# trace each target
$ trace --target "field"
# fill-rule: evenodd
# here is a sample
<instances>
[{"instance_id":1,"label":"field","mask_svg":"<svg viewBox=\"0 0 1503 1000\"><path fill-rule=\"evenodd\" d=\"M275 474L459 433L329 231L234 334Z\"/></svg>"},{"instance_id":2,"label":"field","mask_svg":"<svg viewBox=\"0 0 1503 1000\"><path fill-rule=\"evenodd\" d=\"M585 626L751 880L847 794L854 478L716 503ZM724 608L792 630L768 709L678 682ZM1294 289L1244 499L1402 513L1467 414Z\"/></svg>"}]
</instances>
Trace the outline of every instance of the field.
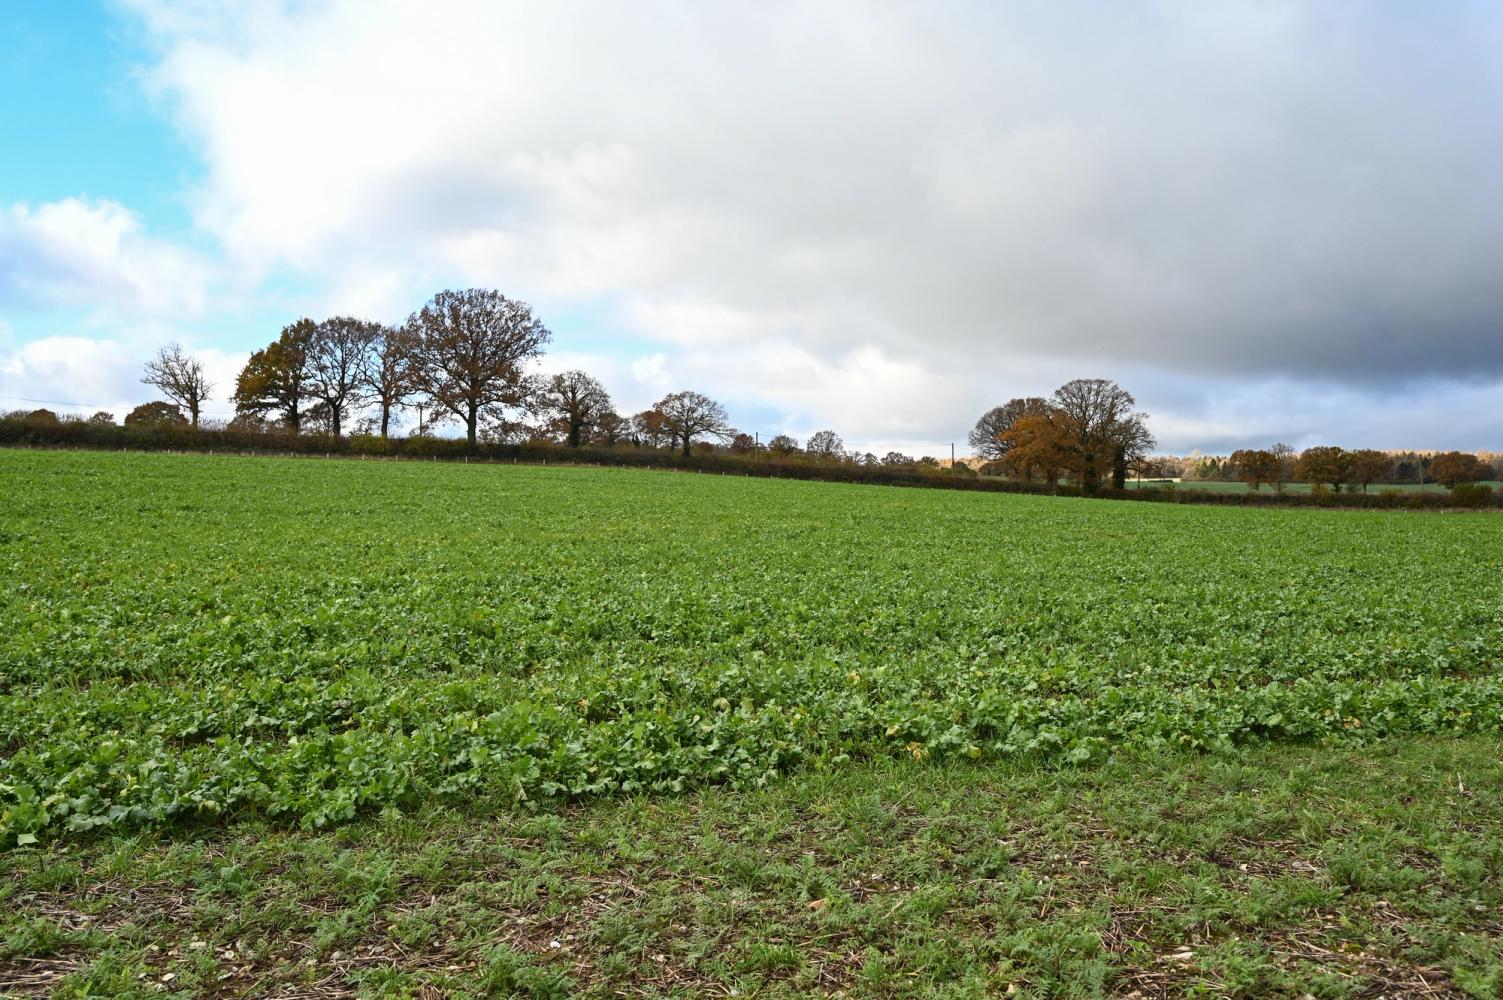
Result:
<instances>
[{"instance_id":1,"label":"field","mask_svg":"<svg viewBox=\"0 0 1503 1000\"><path fill-rule=\"evenodd\" d=\"M1499 733L1503 725L1503 525L1496 516L1201 508L595 469L1 451L0 594L0 837L9 848L0 983L63 995L292 989L308 996L660 992L1091 996L1102 993L1360 996L1365 988L1486 996L1503 985Z\"/></svg>"}]
</instances>

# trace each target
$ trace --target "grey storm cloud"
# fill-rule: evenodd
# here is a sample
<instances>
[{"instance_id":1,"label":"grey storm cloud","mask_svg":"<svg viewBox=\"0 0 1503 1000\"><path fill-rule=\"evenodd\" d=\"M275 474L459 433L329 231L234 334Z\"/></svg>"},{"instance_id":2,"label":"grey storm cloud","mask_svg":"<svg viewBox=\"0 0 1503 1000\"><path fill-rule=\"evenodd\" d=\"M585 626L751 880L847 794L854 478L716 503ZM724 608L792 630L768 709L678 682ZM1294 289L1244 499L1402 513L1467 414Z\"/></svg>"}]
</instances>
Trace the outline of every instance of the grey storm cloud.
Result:
<instances>
[{"instance_id":1,"label":"grey storm cloud","mask_svg":"<svg viewBox=\"0 0 1503 1000\"><path fill-rule=\"evenodd\" d=\"M798 4L742 9L696 4L424 7L359 3L182 22L145 3L143 12L169 42L155 78L205 149L211 170L199 218L245 254L328 269L413 271L412 258L479 276L511 274L573 294L629 294L648 316L707 305L746 329L836 348L861 343L952 357L1040 356L1148 363L1190 373L1309 377L1356 383L1431 376L1493 377L1503 373L1503 286L1496 263L1503 258L1503 12L1488 4ZM255 153L282 160L293 143L295 169L258 171ZM711 326L681 336L736 338Z\"/></svg>"}]
</instances>

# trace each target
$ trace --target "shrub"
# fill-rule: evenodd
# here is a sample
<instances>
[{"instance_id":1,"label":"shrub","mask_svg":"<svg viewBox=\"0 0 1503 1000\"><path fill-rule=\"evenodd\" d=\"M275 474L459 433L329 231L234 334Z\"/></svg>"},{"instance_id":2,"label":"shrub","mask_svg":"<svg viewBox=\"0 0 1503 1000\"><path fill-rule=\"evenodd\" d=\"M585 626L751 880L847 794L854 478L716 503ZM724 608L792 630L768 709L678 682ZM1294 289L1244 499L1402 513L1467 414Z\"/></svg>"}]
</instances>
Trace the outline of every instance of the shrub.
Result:
<instances>
[{"instance_id":1,"label":"shrub","mask_svg":"<svg viewBox=\"0 0 1503 1000\"><path fill-rule=\"evenodd\" d=\"M1459 483L1451 489L1450 498L1452 506L1467 508L1479 508L1491 505L1493 494L1493 490L1491 486L1479 483Z\"/></svg>"}]
</instances>

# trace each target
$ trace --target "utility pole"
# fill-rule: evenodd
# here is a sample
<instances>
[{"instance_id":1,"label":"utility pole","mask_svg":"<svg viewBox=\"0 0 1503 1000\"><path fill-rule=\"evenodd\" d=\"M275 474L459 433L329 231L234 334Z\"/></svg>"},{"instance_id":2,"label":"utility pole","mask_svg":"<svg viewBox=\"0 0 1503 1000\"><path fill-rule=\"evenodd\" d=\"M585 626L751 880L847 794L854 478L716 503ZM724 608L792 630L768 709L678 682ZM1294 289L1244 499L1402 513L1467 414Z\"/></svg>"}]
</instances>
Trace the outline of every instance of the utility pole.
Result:
<instances>
[{"instance_id":1,"label":"utility pole","mask_svg":"<svg viewBox=\"0 0 1503 1000\"><path fill-rule=\"evenodd\" d=\"M424 404L420 403L416 405L419 418L419 424L418 433L420 437L423 436L424 430L423 418Z\"/></svg>"},{"instance_id":2,"label":"utility pole","mask_svg":"<svg viewBox=\"0 0 1503 1000\"><path fill-rule=\"evenodd\" d=\"M955 446L953 442L950 444L951 456L951 468L953 469L955 462Z\"/></svg>"}]
</instances>

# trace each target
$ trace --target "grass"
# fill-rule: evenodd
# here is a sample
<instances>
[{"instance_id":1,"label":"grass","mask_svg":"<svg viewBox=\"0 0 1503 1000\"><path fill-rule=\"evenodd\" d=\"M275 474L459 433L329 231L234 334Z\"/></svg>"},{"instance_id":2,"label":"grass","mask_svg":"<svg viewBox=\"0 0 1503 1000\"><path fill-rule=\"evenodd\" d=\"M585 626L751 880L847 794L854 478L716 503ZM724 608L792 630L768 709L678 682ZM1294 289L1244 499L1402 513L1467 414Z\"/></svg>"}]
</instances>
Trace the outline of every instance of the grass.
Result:
<instances>
[{"instance_id":1,"label":"grass","mask_svg":"<svg viewBox=\"0 0 1503 1000\"><path fill-rule=\"evenodd\" d=\"M1503 989L1503 745L1489 738L1412 739L1358 749L1266 748L1237 755L1125 758L1090 770L1041 770L1021 765L876 761L739 794L722 788L538 811L392 810L327 834L256 823L117 836L10 853L0 863L0 978L15 996L596 997L632 996L1067 997L1127 996L1306 997L1497 997Z\"/></svg>"}]
</instances>

